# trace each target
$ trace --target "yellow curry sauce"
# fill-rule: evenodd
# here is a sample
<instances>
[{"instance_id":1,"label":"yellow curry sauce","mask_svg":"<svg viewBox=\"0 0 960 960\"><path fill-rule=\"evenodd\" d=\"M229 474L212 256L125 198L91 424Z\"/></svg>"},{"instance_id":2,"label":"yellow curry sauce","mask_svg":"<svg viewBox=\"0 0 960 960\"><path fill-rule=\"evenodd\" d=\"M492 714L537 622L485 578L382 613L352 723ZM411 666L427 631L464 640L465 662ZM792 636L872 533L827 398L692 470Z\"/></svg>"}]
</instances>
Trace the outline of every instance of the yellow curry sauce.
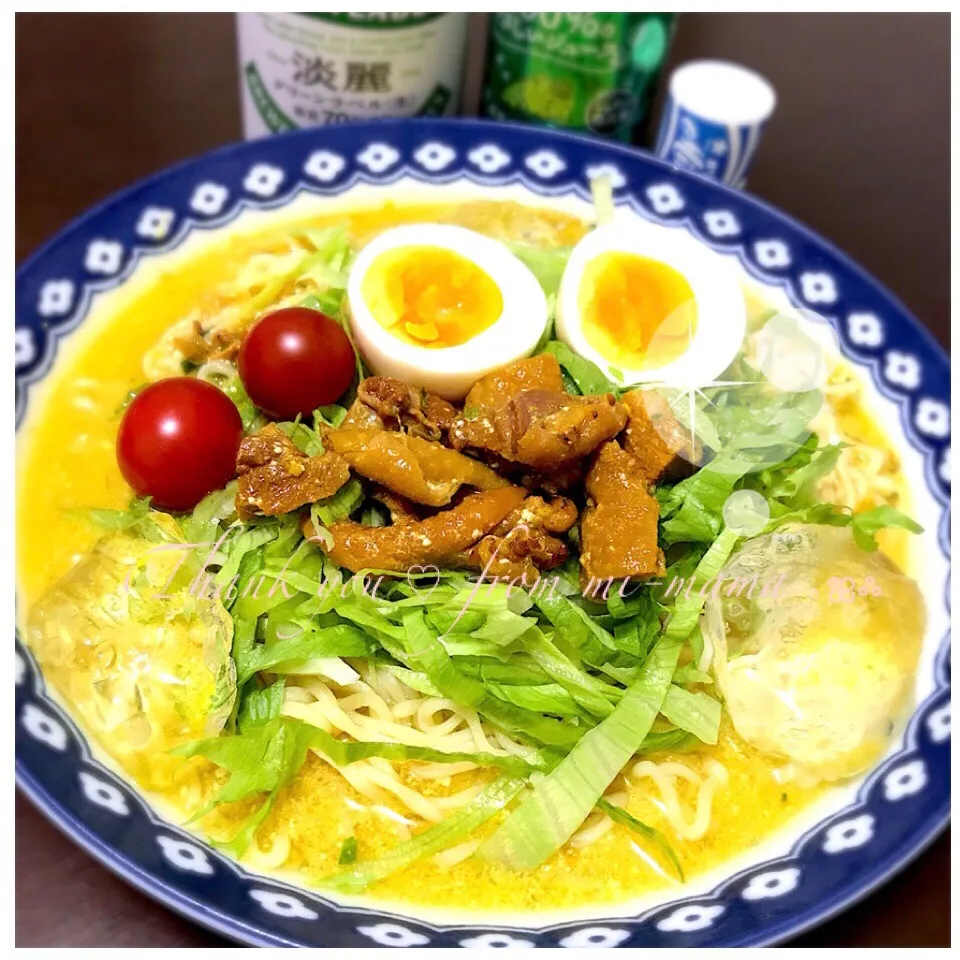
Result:
<instances>
[{"instance_id":1,"label":"yellow curry sauce","mask_svg":"<svg viewBox=\"0 0 960 960\"><path fill-rule=\"evenodd\" d=\"M125 507L131 495L114 461L114 442L119 423L118 409L128 392L143 382L142 358L166 330L229 278L252 252L273 249L294 225L287 223L254 237L234 237L161 278L105 324L98 336L57 366L42 410L33 413L18 461L17 548L21 612L90 549L99 534L85 519L69 512L75 507ZM371 888L370 896L453 908L552 909L627 899L660 888L676 889L675 879L652 868L625 827L617 826L582 850L568 847L532 873L517 874L502 866L469 859L445 869L427 859ZM718 746L677 756L696 770L711 758L725 765L730 780L715 795L711 826L703 840L678 839L661 810L659 792L649 779L631 786L626 806L632 814L664 832L676 850L689 879L769 837L823 791L778 784L769 761L742 743L724 720ZM347 837L356 836L362 860L394 847L406 835L329 767L312 755L294 783L284 792L259 833L262 848L267 849L276 830L291 844L286 866L318 878L337 871L340 847ZM398 222L456 222L504 238L571 244L583 234L587 225L567 215L526 209L515 204L478 202L456 207L384 207L334 219L348 222L357 241ZM203 760L184 761L183 789L164 798L187 819L219 774ZM214 811L202 823L212 836L228 837L250 806L245 803ZM432 782L425 792L451 793L466 786L475 773ZM677 788L688 821L695 791L680 780Z\"/></svg>"}]
</instances>

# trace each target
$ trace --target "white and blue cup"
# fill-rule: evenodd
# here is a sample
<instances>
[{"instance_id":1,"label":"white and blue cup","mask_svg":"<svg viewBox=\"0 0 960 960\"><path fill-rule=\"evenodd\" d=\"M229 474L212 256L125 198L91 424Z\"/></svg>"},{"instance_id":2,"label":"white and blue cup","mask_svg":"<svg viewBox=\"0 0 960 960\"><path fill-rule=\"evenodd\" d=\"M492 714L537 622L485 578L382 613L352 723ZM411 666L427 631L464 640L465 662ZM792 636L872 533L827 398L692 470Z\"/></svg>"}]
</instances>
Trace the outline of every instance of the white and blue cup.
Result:
<instances>
[{"instance_id":1,"label":"white and blue cup","mask_svg":"<svg viewBox=\"0 0 960 960\"><path fill-rule=\"evenodd\" d=\"M677 168L702 174L737 188L742 187L765 124L776 106L776 95L772 86L758 73L736 64L717 60L701 60L688 63L675 70L671 77L654 153Z\"/></svg>"}]
</instances>

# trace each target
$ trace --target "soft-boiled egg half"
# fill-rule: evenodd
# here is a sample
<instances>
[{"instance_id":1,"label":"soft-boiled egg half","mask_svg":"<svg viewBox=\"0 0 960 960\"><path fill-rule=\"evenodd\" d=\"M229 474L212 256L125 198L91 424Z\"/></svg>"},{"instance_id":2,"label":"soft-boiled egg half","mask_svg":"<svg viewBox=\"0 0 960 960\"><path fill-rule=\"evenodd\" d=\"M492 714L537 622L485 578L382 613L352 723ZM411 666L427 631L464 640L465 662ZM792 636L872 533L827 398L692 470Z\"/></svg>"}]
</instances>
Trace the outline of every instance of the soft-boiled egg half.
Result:
<instances>
[{"instance_id":1,"label":"soft-boiled egg half","mask_svg":"<svg viewBox=\"0 0 960 960\"><path fill-rule=\"evenodd\" d=\"M422 386L449 400L461 400L476 381L495 368L531 354L541 337L548 319L548 303L538 280L504 244L460 226L423 224L395 227L379 235L361 250L349 275L348 290L352 330L364 360L375 373L396 377Z\"/></svg>"},{"instance_id":2,"label":"soft-boiled egg half","mask_svg":"<svg viewBox=\"0 0 960 960\"><path fill-rule=\"evenodd\" d=\"M561 281L557 307L557 335L576 352L590 359L621 383L656 382L679 387L699 386L716 379L734 359L745 335L746 309L735 268L686 233L652 224L615 222L600 226L585 236L573 249Z\"/></svg>"}]
</instances>

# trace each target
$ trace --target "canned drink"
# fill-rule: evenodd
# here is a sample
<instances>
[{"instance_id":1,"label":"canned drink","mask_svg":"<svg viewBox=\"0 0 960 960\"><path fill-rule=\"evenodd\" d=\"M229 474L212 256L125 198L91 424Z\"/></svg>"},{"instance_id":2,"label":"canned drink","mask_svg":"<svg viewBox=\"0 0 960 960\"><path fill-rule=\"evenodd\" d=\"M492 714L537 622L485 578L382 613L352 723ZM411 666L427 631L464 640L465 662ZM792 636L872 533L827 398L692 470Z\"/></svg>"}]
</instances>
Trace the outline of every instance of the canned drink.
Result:
<instances>
[{"instance_id":1,"label":"canned drink","mask_svg":"<svg viewBox=\"0 0 960 960\"><path fill-rule=\"evenodd\" d=\"M603 135L626 142L632 142L645 121L669 45L674 14L600 13L491 13L482 109L485 116Z\"/></svg>"},{"instance_id":2,"label":"canned drink","mask_svg":"<svg viewBox=\"0 0 960 960\"><path fill-rule=\"evenodd\" d=\"M467 14L455 13L269 13L237 14L244 128L247 138L296 128L394 116L450 115L457 110L466 39Z\"/></svg>"},{"instance_id":3,"label":"canned drink","mask_svg":"<svg viewBox=\"0 0 960 960\"><path fill-rule=\"evenodd\" d=\"M764 126L775 108L776 96L773 88L762 76L738 64L715 60L704 60L687 63L675 70L671 76L654 153L679 168L703 174L738 188L745 186L745 176L756 152Z\"/></svg>"}]
</instances>

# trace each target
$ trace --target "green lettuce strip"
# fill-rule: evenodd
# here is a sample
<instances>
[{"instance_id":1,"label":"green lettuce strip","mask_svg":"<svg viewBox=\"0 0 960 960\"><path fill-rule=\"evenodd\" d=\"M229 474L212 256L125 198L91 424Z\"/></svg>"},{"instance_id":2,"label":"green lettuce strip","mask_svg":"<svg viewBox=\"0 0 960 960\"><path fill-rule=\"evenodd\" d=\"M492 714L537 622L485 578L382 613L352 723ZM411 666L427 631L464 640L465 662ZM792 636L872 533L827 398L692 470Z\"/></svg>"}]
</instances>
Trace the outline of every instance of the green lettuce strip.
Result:
<instances>
[{"instance_id":1,"label":"green lettuce strip","mask_svg":"<svg viewBox=\"0 0 960 960\"><path fill-rule=\"evenodd\" d=\"M374 883L402 870L423 858L438 853L463 841L512 801L524 788L526 781L523 777L504 777L495 781L463 808L441 822L432 826L378 858L360 862L320 883L320 888L344 893L355 894L361 893Z\"/></svg>"},{"instance_id":2,"label":"green lettuce strip","mask_svg":"<svg viewBox=\"0 0 960 960\"><path fill-rule=\"evenodd\" d=\"M587 732L553 771L545 776L477 852L482 858L499 861L515 869L532 869L542 863L568 840L589 814L610 784L642 744L661 708L676 667L681 645L678 641L663 638L656 645L644 665L639 678L628 690L614 710L602 723Z\"/></svg>"},{"instance_id":3,"label":"green lettuce strip","mask_svg":"<svg viewBox=\"0 0 960 960\"><path fill-rule=\"evenodd\" d=\"M701 559L693 573L694 583L697 589L688 596L684 594L678 598L664 633L664 639L680 642L687 639L697 624L706 598L700 594L700 588L718 575L729 558L735 547L739 538L739 533L727 527L719 535Z\"/></svg>"},{"instance_id":4,"label":"green lettuce strip","mask_svg":"<svg viewBox=\"0 0 960 960\"><path fill-rule=\"evenodd\" d=\"M644 823L622 808L601 797L596 806L615 822L626 827L654 845L659 852L667 859L676 872L679 879L685 882L685 875L678 857L672 846L662 832Z\"/></svg>"},{"instance_id":5,"label":"green lettuce strip","mask_svg":"<svg viewBox=\"0 0 960 960\"><path fill-rule=\"evenodd\" d=\"M432 684L445 695L462 704L472 707L499 727L535 744L558 747L565 747L579 740L583 733L582 729L544 716L538 712L524 709L497 699L488 692L485 684L462 673L448 654L438 636L427 625L422 611L410 610L403 614L403 625L399 630L401 644L387 649L407 665L426 674Z\"/></svg>"},{"instance_id":6,"label":"green lettuce strip","mask_svg":"<svg viewBox=\"0 0 960 960\"><path fill-rule=\"evenodd\" d=\"M445 763L468 761L484 767L498 768L520 779L534 771L550 769L559 759L549 753L532 751L525 757L474 752L448 752L426 747L394 743L341 741L321 729L294 718L279 715L283 690L281 681L245 697L240 716L240 732L232 736L221 736L179 746L172 753L185 758L202 756L229 772L230 777L208 804L196 812L190 822L199 820L218 805L266 794L264 801L229 841L214 844L240 857L253 840L256 831L271 809L281 789L290 784L305 763L308 751L314 748L336 766L344 766L376 756L395 762L415 761Z\"/></svg>"},{"instance_id":7,"label":"green lettuce strip","mask_svg":"<svg viewBox=\"0 0 960 960\"><path fill-rule=\"evenodd\" d=\"M543 352L551 354L556 359L565 375L565 383L575 389L569 391L585 395L595 395L616 392L617 388L605 374L591 361L575 353L561 341L552 340L548 343Z\"/></svg>"}]
</instances>

